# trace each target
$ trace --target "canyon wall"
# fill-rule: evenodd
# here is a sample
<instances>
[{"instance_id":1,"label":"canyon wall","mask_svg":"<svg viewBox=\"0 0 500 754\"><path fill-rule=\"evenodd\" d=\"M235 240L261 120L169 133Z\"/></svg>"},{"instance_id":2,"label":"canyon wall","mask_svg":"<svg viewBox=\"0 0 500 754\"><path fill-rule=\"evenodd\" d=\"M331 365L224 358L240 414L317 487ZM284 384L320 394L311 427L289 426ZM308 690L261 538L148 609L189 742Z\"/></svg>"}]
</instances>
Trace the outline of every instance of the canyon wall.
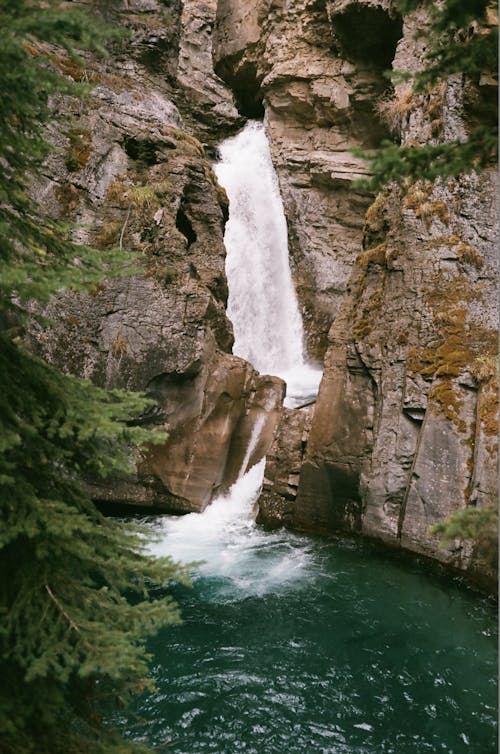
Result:
<instances>
[{"instance_id":1,"label":"canyon wall","mask_svg":"<svg viewBox=\"0 0 500 754\"><path fill-rule=\"evenodd\" d=\"M406 184L402 189L392 185L376 197L361 193L354 182L366 169L351 154L353 147L371 148L390 133L403 145L435 143L465 137L470 126L483 117L494 128L496 81L486 71L475 84L458 75L424 95L414 93L406 81L391 88L382 74L388 68L411 73L422 68L424 41L414 37L428 22L420 10L402 19L393 4L385 2L308 1L280 2L220 0L214 47L217 72L231 85L242 109L252 115L262 107L279 177L289 224L291 260L308 330L310 354L321 356L326 342L323 380L312 418L285 414L268 459L259 516L260 522L309 530L358 533L438 559L461 569L490 570L495 556L456 538L446 549L429 529L467 506L488 508L497 504L497 334L498 216L496 167L454 180Z\"/></svg>"},{"instance_id":2,"label":"canyon wall","mask_svg":"<svg viewBox=\"0 0 500 754\"><path fill-rule=\"evenodd\" d=\"M491 111L496 82L487 72L474 84L457 75L427 94L416 95L404 81L393 88L384 73L388 68L412 72L422 67L423 43L414 34L428 23L421 11L404 18L389 0L206 0L116 0L112 4L88 0L84 5L130 31L128 39L116 45L109 59L75 65L56 50L52 59L62 74L95 84L88 99L60 98L53 106L70 117L68 130L52 129L55 149L34 191L52 217L77 224L76 237L99 247L119 246L135 251L138 269L123 278L108 280L89 294L67 294L52 302L48 313L58 324L50 331L32 328L31 345L52 362L105 386L145 390L158 404L139 421L168 430L169 439L139 460L136 477L93 491L95 498L159 507L174 511L201 510L218 490L228 486L239 474L255 416L266 414L265 430L250 464L270 447L258 520L306 530L363 534L435 558L461 569L488 571L479 548L458 539L445 550L428 529L466 506L489 507L496 499L497 461L496 284L498 227L495 167L457 180L390 186L377 196L359 188L355 180L368 174L365 162L351 153L354 148L373 149L386 137L408 145L463 138L470 126ZM264 118L287 215L291 264L306 329L309 355L325 367L316 406L300 410L282 409L283 382L257 374L249 364L231 354L232 329L225 313L227 290L224 268L223 230L228 211L227 198L210 169L218 143L249 118Z\"/></svg>"},{"instance_id":3,"label":"canyon wall","mask_svg":"<svg viewBox=\"0 0 500 754\"><path fill-rule=\"evenodd\" d=\"M209 146L242 123L230 92L211 70L211 27L215 13L215 3L164 3L151 0L109 3L86 2L91 11L126 29L129 36L112 47L110 56L102 61L87 55L80 64L70 60L61 50L51 50L51 62L64 76L94 84L90 95L82 99L65 96L53 101L54 110L65 113L67 129L56 123L50 133L54 149L32 190L48 215L75 226L75 239L100 249L123 248L133 253L123 276L106 280L87 293L68 293L55 298L44 313L55 324L48 330L33 323L30 335L31 347L63 370L92 380L102 387L144 391L157 404L137 421L145 426L168 431L168 440L140 457L134 479L112 480L109 485L90 488L95 499L182 512L203 509L218 490L229 486L239 476L255 417L264 415L263 431L250 464L265 453L273 435L283 399L284 383L276 377L260 376L248 363L231 354L233 333L225 312L227 297L223 232L229 204L212 171Z\"/></svg>"}]
</instances>

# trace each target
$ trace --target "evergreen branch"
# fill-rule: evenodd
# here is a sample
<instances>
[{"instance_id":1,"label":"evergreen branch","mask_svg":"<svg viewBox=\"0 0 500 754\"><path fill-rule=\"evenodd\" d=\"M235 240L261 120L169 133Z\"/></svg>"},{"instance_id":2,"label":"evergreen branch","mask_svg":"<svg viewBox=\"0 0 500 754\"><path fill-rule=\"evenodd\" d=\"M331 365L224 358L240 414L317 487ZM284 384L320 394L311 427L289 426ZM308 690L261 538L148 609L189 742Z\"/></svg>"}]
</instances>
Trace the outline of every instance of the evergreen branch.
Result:
<instances>
[{"instance_id":1,"label":"evergreen branch","mask_svg":"<svg viewBox=\"0 0 500 754\"><path fill-rule=\"evenodd\" d=\"M102 251L73 243L68 229L51 220L29 196L29 186L52 148L44 127L57 116L50 110L49 97L64 94L83 96L89 89L61 75L53 45L64 46L72 60L83 60L84 48L100 51L107 32L95 17L55 1L0 0L2 26L0 122L0 503L0 614L5 617L0 632L0 723L3 751L66 754L70 751L116 752L125 750L114 732L100 723L107 705L106 692L127 698L143 689L148 659L145 644L147 637L166 625L180 622L179 608L164 588L175 581L185 581L185 573L175 564L145 554L144 542L113 520L104 519L90 500L81 480L127 474L135 449L165 438L131 424L150 403L144 396L119 390L109 392L54 369L21 346L19 334L30 300L40 305L61 289L81 290L105 277L116 276L132 258L121 249L131 212L127 213L118 248L104 259ZM57 596L49 582L58 583ZM137 272L128 266L125 275ZM94 732L87 735L89 721Z\"/></svg>"},{"instance_id":2,"label":"evergreen branch","mask_svg":"<svg viewBox=\"0 0 500 754\"><path fill-rule=\"evenodd\" d=\"M407 13L423 5L428 13L428 24L416 34L416 38L425 38L424 69L412 74L399 71L387 71L387 76L394 82L411 79L413 93L430 96L433 88L440 82L445 85L451 75L461 73L465 82L477 86L483 73L490 73L493 81L497 71L498 51L498 28L489 16L491 5L487 0L445 0L441 3L434 3L427 0L396 0L401 13ZM498 160L497 116L497 101L487 93L475 106L475 111L467 116L465 106L463 127L468 134L467 138L448 142L436 138L433 143L417 146L406 144L400 145L387 141L369 154L352 150L367 160L371 179L354 184L359 188L379 190L392 181L401 185L407 178L411 181L455 177L474 171L480 171Z\"/></svg>"},{"instance_id":3,"label":"evergreen branch","mask_svg":"<svg viewBox=\"0 0 500 754\"><path fill-rule=\"evenodd\" d=\"M81 634L81 630L68 614L64 608L61 603L55 596L48 584L45 584L45 588L49 595L60 611L66 619L70 626L70 628Z\"/></svg>"}]
</instances>

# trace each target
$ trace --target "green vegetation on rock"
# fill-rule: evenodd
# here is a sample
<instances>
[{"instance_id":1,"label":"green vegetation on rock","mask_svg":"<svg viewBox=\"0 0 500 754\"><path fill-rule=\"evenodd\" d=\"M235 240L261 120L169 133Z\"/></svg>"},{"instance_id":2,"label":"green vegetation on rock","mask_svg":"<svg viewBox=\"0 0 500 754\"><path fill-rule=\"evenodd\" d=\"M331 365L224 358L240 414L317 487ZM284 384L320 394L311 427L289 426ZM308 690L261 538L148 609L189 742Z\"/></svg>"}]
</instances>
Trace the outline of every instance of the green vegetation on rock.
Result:
<instances>
[{"instance_id":1,"label":"green vegetation on rock","mask_svg":"<svg viewBox=\"0 0 500 754\"><path fill-rule=\"evenodd\" d=\"M476 556L487 570L496 573L498 566L498 509L491 507L478 508L469 506L464 509L454 513L443 522L431 527L431 533L439 538L445 546L456 540L470 540L475 544Z\"/></svg>"},{"instance_id":2,"label":"green vegetation on rock","mask_svg":"<svg viewBox=\"0 0 500 754\"><path fill-rule=\"evenodd\" d=\"M381 103L381 109L390 107L389 118L399 120L401 109L411 109L411 100L417 96L430 95L451 76L461 73L470 84L477 87L485 76L495 78L498 58L498 24L492 4L486 0L446 0L442 4L418 0L398 0L397 4L401 12L406 14L422 6L428 11L430 18L429 28L421 31L419 36L426 38L425 69L413 74L394 72L390 74L394 81L407 79L410 86L400 104ZM372 190L378 190L388 183L444 178L481 169L496 161L498 153L498 138L496 125L497 96L483 98L477 92L474 98L474 114L467 125L467 139L447 140L436 138L433 143L398 145L385 140L380 148L369 153L357 151L356 153L368 159L372 178L358 183Z\"/></svg>"}]
</instances>

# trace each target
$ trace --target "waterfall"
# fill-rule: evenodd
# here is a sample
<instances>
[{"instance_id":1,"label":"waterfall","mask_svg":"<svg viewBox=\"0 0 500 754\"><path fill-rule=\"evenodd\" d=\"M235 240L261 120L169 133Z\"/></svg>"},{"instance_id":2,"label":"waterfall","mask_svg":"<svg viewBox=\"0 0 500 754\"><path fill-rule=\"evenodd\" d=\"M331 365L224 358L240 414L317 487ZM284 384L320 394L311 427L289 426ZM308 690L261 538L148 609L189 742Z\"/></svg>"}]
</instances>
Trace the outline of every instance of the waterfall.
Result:
<instances>
[{"instance_id":1,"label":"waterfall","mask_svg":"<svg viewBox=\"0 0 500 754\"><path fill-rule=\"evenodd\" d=\"M247 360L261 373L281 376L287 383L286 406L300 405L316 394L322 372L307 362L304 352L302 322L289 265L286 222L277 178L272 163L266 136L261 122L250 121L237 136L227 139L220 147L220 160L214 167L217 177L229 196L230 210L224 238L226 249L226 271L229 291L228 315L233 324L235 337L233 353ZM151 548L156 555L167 555L183 563L203 560L194 576L223 579L214 589L219 598L235 598L243 591L246 595L260 594L300 584L310 564L308 541L289 533L281 535L264 531L255 525L255 506L262 487L265 465L264 457L244 474L264 426L265 416L263 412L256 417L237 480L228 492L220 495L201 513L192 513L179 517L162 516L159 530L159 542Z\"/></svg>"},{"instance_id":2,"label":"waterfall","mask_svg":"<svg viewBox=\"0 0 500 754\"><path fill-rule=\"evenodd\" d=\"M252 454L257 445L261 433L266 419L265 413L261 413L257 418L252 428L251 434L244 458L242 462L239 474L238 479L242 477L246 470Z\"/></svg>"},{"instance_id":3,"label":"waterfall","mask_svg":"<svg viewBox=\"0 0 500 754\"><path fill-rule=\"evenodd\" d=\"M245 436L249 438L239 477L228 491L215 499L202 513L162 517L148 523L158 537L149 546L154 554L191 564L193 591L178 588L174 595L182 607L184 625L180 630L169 628L150 640L156 661L152 670L155 686L121 722L127 737L171 754L229 752L355 754L384 751L418 754L431 751L490 752L497 732L496 678L498 665L495 613L485 601L477 605L450 582L452 590L398 561L385 560L366 543L312 538L280 530L267 531L255 523L255 511L265 471L265 457L243 474L258 443L265 417L254 405ZM261 125L251 122L238 136L223 143L217 173L232 201L226 236L230 298L229 312L237 336L234 351L262 371L281 375L288 381L288 401L304 402L306 388L314 392L320 372L308 365L304 354L302 328L288 264L285 220L264 134Z\"/></svg>"},{"instance_id":4,"label":"waterfall","mask_svg":"<svg viewBox=\"0 0 500 754\"><path fill-rule=\"evenodd\" d=\"M298 406L316 395L321 371L308 363L304 351L302 322L289 265L286 222L277 179L272 163L267 139L261 122L250 121L238 135L225 141L220 148L220 160L214 168L230 199L230 212L225 234L229 294L228 315L234 325L235 341L233 352L250 362L259 372L281 376L287 383L286 406ZM300 582L310 566L307 541L294 536L265 532L256 526L254 509L263 483L265 458L244 473L263 428L265 417L263 413L256 417L238 479L227 493L219 496L201 513L192 513L181 517L162 517L159 542L152 549L158 554L165 554L184 562L204 560L197 570L198 575L224 579L218 588L233 596L242 590L247 594L260 594Z\"/></svg>"},{"instance_id":5,"label":"waterfall","mask_svg":"<svg viewBox=\"0 0 500 754\"><path fill-rule=\"evenodd\" d=\"M286 405L299 405L317 394L321 371L308 363L304 351L303 326L289 264L286 221L277 177L273 167L267 138L262 123L250 120L240 133L224 142L219 148L220 160L214 167L218 179L227 192L230 202L229 219L226 225L224 240L226 248L226 271L229 289L228 316L233 324L235 339L233 353L249 361L259 372L281 376L287 383Z\"/></svg>"}]
</instances>

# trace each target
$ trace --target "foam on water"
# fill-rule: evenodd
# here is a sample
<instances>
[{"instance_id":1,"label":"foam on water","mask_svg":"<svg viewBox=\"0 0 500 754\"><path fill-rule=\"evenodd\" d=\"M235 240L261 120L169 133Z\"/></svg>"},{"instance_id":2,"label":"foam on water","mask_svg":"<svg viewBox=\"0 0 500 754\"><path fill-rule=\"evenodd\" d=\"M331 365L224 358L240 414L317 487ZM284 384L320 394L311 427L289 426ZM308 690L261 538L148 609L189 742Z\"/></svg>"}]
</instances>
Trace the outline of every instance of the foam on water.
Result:
<instances>
[{"instance_id":1,"label":"foam on water","mask_svg":"<svg viewBox=\"0 0 500 754\"><path fill-rule=\"evenodd\" d=\"M307 539L288 534L264 531L255 524L255 504L261 489L265 463L264 458L234 484L226 495L219 496L201 513L192 513L180 517L166 516L156 523L161 539L150 547L156 555L169 556L174 560L186 563L204 561L193 571L193 578L207 577L220 579L217 589L217 595L241 597L241 590L248 594L259 595L301 583L310 562L309 544Z\"/></svg>"}]
</instances>

